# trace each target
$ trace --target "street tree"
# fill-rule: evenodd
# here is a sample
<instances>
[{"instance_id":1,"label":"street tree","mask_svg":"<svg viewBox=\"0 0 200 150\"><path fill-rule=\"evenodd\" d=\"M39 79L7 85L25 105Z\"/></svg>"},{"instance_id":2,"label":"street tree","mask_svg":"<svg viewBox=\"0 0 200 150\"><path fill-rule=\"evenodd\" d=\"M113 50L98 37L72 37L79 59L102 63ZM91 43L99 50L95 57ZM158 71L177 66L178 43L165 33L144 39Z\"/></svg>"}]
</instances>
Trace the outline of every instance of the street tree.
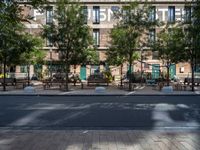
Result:
<instances>
[{"instance_id":1,"label":"street tree","mask_svg":"<svg viewBox=\"0 0 200 150\"><path fill-rule=\"evenodd\" d=\"M187 3L186 8L189 8L189 10L186 14L185 12L183 27L184 25L185 37L185 42L186 44L184 56L185 57L185 61L187 61L190 63L192 76L192 91L194 91L194 73L197 68L197 64L200 64L200 26L200 2L199 0L195 0L192 4L188 5Z\"/></svg>"},{"instance_id":2,"label":"street tree","mask_svg":"<svg viewBox=\"0 0 200 150\"><path fill-rule=\"evenodd\" d=\"M125 51L124 53L124 47L121 45L117 45L117 43L120 43L120 39L121 41L123 34L121 33L123 32L118 29L114 28L115 29L112 29L110 36L112 40L112 41L111 45L112 44L109 48L106 53L107 57L107 61L108 65L119 66L120 66L120 85L122 88L123 82L122 84L123 80L123 63L127 62L128 61L126 57L124 55ZM133 56L132 54L132 59L135 60L136 60L140 57L139 56L137 52L134 52ZM123 42L122 40L121 42Z\"/></svg>"},{"instance_id":3,"label":"street tree","mask_svg":"<svg viewBox=\"0 0 200 150\"><path fill-rule=\"evenodd\" d=\"M43 45L43 40L40 38L35 36L28 33L25 33L23 37L24 37L24 42L21 44L23 44L22 48L24 49L22 55L21 53L19 60L14 64L23 65L27 65L28 79L28 87L30 84L30 65L42 64L44 61L45 56L45 52L41 50Z\"/></svg>"},{"instance_id":4,"label":"street tree","mask_svg":"<svg viewBox=\"0 0 200 150\"><path fill-rule=\"evenodd\" d=\"M68 76L70 65L78 64L86 62L85 58L86 54L92 44L92 39L90 33L90 29L85 23L85 17L81 7L77 1L77 3L73 3L69 0L58 0L56 3L56 7L54 15L54 17L56 21L49 25L44 27L44 31L43 33L44 37L50 37L53 44L58 48L57 51L59 52L61 61L62 61L65 66L65 74L66 72L65 81L65 90L68 91Z\"/></svg>"},{"instance_id":5,"label":"street tree","mask_svg":"<svg viewBox=\"0 0 200 150\"><path fill-rule=\"evenodd\" d=\"M180 24L174 24L168 23L170 24L165 24L162 29L157 35L155 43L153 43L154 48L153 49L158 52L158 56L163 62L164 67L168 68L167 69L167 84L169 87L169 74L170 66L179 62L183 62L185 58L184 52L185 46L184 35L183 28L178 25Z\"/></svg>"},{"instance_id":6,"label":"street tree","mask_svg":"<svg viewBox=\"0 0 200 150\"><path fill-rule=\"evenodd\" d=\"M6 88L6 67L7 65L12 63L12 61L16 60L20 55L22 51L21 46L23 37L21 35L22 29L23 31L23 26L21 23L22 15L20 14L21 10L16 2L5 2L1 1L0 4L0 59L3 64L4 76L3 85L3 89L5 92Z\"/></svg>"},{"instance_id":7,"label":"street tree","mask_svg":"<svg viewBox=\"0 0 200 150\"><path fill-rule=\"evenodd\" d=\"M120 85L122 88L123 82L122 84L123 80L123 64L125 61L125 60L121 54L120 56L120 52L116 50L119 50L114 48L115 47L110 47L107 51L106 53L107 57L107 62L109 66L113 65L114 66L120 66Z\"/></svg>"},{"instance_id":8,"label":"street tree","mask_svg":"<svg viewBox=\"0 0 200 150\"><path fill-rule=\"evenodd\" d=\"M111 53L111 56L114 54L117 61L113 61L111 62L116 62L116 66L118 63L122 63L126 60L129 64L130 69L134 60L135 60L136 52L140 50L146 44L147 40L144 38L147 33L148 29L155 26L157 23L156 19L150 20L150 12L152 11L150 6L146 4L140 4L140 6L138 2L133 2L128 5L124 7L122 7L121 11L115 13L116 17L119 21L114 27L111 31L110 35L111 37L110 48L107 53L108 55L108 59L114 59L109 56ZM129 90L131 90L131 85L132 79L131 75L132 71L129 71Z\"/></svg>"},{"instance_id":9,"label":"street tree","mask_svg":"<svg viewBox=\"0 0 200 150\"><path fill-rule=\"evenodd\" d=\"M32 46L34 45L35 46L27 37L28 34L24 31L25 27L22 22L27 21L29 17L22 14L22 10L18 3L14 1L10 1L6 2L0 1L0 61L2 62L3 66L4 73L3 86L3 90L6 91L6 66L8 66L12 64L16 65L20 60L22 54L26 52L31 52L31 48L29 47L30 49L27 49L27 43Z\"/></svg>"},{"instance_id":10,"label":"street tree","mask_svg":"<svg viewBox=\"0 0 200 150\"><path fill-rule=\"evenodd\" d=\"M74 51L73 56L72 54L70 65L73 65L74 67L74 75L73 75L74 77L73 82L74 80L74 85L76 85L76 79L77 81L76 74L76 69L77 65L84 66L88 64L99 64L99 59L96 49L92 48L86 48L84 51L80 48L81 49L77 49L77 51Z\"/></svg>"}]
</instances>

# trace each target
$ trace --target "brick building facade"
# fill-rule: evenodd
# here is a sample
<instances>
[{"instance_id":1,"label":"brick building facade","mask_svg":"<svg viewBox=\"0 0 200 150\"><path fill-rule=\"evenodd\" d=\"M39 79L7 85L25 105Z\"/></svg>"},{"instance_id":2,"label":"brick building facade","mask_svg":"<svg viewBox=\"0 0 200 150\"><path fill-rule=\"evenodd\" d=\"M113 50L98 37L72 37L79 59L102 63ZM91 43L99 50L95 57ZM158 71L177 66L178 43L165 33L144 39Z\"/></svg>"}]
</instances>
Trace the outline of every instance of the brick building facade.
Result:
<instances>
[{"instance_id":1,"label":"brick building facade","mask_svg":"<svg viewBox=\"0 0 200 150\"><path fill-rule=\"evenodd\" d=\"M87 23L91 29L95 43L98 48L99 58L102 62L106 60L106 51L108 47L110 38L109 33L110 31L117 22L114 16L113 12L119 9L123 6L127 4L128 0L80 0L80 1L87 13ZM153 14L155 18L165 22L169 21L178 20L184 20L185 13L191 13L191 8L186 6L185 4L191 1L179 0L174 1L170 0L156 0L154 1L147 1L155 8L155 14ZM34 20L30 24L26 24L27 31L34 34L38 34L42 29L42 25L52 21L53 17L54 9L55 9L53 0L50 6L43 13L37 10L29 7L27 0L18 0L20 4L24 7L24 13L28 14L34 17ZM153 78L159 77L159 70L164 72L164 68L158 66L163 66L161 61L156 58L156 52L148 51L144 52L147 57L148 58L142 61L146 62L142 64L142 71L151 73ZM191 70L191 69L188 63L180 63L176 64L170 68L171 77L175 75L182 77L187 77ZM85 79L98 68L102 71L106 68L102 64L98 66L93 65L79 66L76 67L76 73L80 74L81 78ZM56 47L51 47L50 48L48 38L44 47L43 48L46 53L46 60L50 62L55 62L59 60L59 55L55 52ZM120 67L110 66L113 76L114 74L117 78L120 74ZM138 60L133 63L133 71L136 72L141 71L141 64ZM150 38L155 38L156 33L159 29L158 28L149 31ZM51 67L48 65L43 65L38 67L44 71L49 69ZM57 72L58 64L52 63L53 73ZM16 72L18 73L22 72L24 66L16 66ZM124 64L123 71L125 75L128 69L128 64ZM34 75L34 69L38 68L33 66L31 68L31 74ZM74 68L71 66L71 72L74 72Z\"/></svg>"}]
</instances>

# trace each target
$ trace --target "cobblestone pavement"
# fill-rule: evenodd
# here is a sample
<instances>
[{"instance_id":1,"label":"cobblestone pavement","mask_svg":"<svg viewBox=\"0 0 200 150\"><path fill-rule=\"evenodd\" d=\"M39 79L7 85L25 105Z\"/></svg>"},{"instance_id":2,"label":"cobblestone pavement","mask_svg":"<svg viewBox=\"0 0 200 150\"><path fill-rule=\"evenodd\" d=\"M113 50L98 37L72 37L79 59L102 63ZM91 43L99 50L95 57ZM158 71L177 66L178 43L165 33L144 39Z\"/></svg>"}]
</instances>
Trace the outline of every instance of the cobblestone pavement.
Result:
<instances>
[{"instance_id":1,"label":"cobblestone pavement","mask_svg":"<svg viewBox=\"0 0 200 150\"><path fill-rule=\"evenodd\" d=\"M6 130L0 130L0 150L200 150L200 132L188 131L152 131L148 131L122 130L118 131L114 130L78 130L58 130L50 131L41 130L32 131Z\"/></svg>"}]
</instances>

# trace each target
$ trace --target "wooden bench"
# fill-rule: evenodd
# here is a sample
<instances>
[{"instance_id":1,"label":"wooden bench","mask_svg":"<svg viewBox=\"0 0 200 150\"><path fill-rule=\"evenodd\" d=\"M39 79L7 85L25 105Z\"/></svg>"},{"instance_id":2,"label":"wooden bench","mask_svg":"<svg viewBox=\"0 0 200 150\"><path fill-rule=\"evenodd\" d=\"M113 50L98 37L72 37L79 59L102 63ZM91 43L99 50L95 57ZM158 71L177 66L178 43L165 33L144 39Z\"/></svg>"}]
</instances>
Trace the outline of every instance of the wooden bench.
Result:
<instances>
[{"instance_id":1,"label":"wooden bench","mask_svg":"<svg viewBox=\"0 0 200 150\"><path fill-rule=\"evenodd\" d=\"M78 82L78 84L82 84L82 83L81 79L73 80L70 79L68 83L72 83L75 87L76 86Z\"/></svg>"},{"instance_id":2,"label":"wooden bench","mask_svg":"<svg viewBox=\"0 0 200 150\"><path fill-rule=\"evenodd\" d=\"M28 87L28 80L24 79L18 79L17 78L15 87L18 88L20 87L25 88L27 85Z\"/></svg>"},{"instance_id":3,"label":"wooden bench","mask_svg":"<svg viewBox=\"0 0 200 150\"><path fill-rule=\"evenodd\" d=\"M75 83L74 81L69 81L68 84L72 85L71 84L75 86L77 86L77 83L80 84L82 90L84 88L84 83L80 81L77 80ZM60 89L65 88L66 85L65 81L60 84ZM78 82L77 82L78 81Z\"/></svg>"},{"instance_id":4,"label":"wooden bench","mask_svg":"<svg viewBox=\"0 0 200 150\"><path fill-rule=\"evenodd\" d=\"M48 80L44 80L43 82L43 86L44 90L49 89L52 87L58 86L60 90L61 89L64 87L65 87L65 82L67 81L63 80L54 80L52 81ZM81 87L81 89L83 89L84 85L81 81L80 82L76 82L76 83L80 83ZM69 81L68 84L73 83L74 85L74 82Z\"/></svg>"},{"instance_id":5,"label":"wooden bench","mask_svg":"<svg viewBox=\"0 0 200 150\"><path fill-rule=\"evenodd\" d=\"M129 81L126 81L122 82L122 88L120 84L117 86L124 89L128 89L129 87ZM135 90L136 86L137 87L136 83L131 83L131 89L134 90Z\"/></svg>"},{"instance_id":6,"label":"wooden bench","mask_svg":"<svg viewBox=\"0 0 200 150\"><path fill-rule=\"evenodd\" d=\"M192 84L192 78L185 78L184 83L185 84L189 85ZM200 85L200 78L194 78L194 84L198 86Z\"/></svg>"},{"instance_id":7,"label":"wooden bench","mask_svg":"<svg viewBox=\"0 0 200 150\"><path fill-rule=\"evenodd\" d=\"M104 85L109 86L109 81L108 83L107 79L92 79L87 81L87 86L94 85Z\"/></svg>"},{"instance_id":8,"label":"wooden bench","mask_svg":"<svg viewBox=\"0 0 200 150\"><path fill-rule=\"evenodd\" d=\"M52 80L44 80L43 82L42 80L43 86L43 88L44 90L49 89L52 87L59 86L60 89L61 87L62 82L63 82L65 81L56 80L50 81Z\"/></svg>"},{"instance_id":9,"label":"wooden bench","mask_svg":"<svg viewBox=\"0 0 200 150\"><path fill-rule=\"evenodd\" d=\"M12 78L6 78L5 81L5 85L8 86L15 86L16 84L16 79ZM0 86L3 86L4 82L4 79L2 78L0 78Z\"/></svg>"},{"instance_id":10,"label":"wooden bench","mask_svg":"<svg viewBox=\"0 0 200 150\"><path fill-rule=\"evenodd\" d=\"M6 86L14 86L16 88L25 88L28 84L28 80L24 79L20 79L10 78L6 78L5 82ZM4 82L4 79L2 78L0 78L0 86L3 86Z\"/></svg>"}]
</instances>

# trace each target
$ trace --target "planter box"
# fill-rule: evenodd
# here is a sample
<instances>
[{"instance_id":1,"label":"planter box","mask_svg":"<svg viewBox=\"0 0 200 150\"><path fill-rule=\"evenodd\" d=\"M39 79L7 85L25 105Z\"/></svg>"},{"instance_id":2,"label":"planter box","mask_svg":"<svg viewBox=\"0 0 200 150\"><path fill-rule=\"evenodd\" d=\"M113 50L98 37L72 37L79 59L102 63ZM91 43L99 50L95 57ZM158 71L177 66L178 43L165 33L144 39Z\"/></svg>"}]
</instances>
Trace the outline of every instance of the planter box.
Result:
<instances>
[{"instance_id":1,"label":"planter box","mask_svg":"<svg viewBox=\"0 0 200 150\"><path fill-rule=\"evenodd\" d=\"M171 86L164 86L161 91L164 93L173 93L173 87Z\"/></svg>"}]
</instances>

